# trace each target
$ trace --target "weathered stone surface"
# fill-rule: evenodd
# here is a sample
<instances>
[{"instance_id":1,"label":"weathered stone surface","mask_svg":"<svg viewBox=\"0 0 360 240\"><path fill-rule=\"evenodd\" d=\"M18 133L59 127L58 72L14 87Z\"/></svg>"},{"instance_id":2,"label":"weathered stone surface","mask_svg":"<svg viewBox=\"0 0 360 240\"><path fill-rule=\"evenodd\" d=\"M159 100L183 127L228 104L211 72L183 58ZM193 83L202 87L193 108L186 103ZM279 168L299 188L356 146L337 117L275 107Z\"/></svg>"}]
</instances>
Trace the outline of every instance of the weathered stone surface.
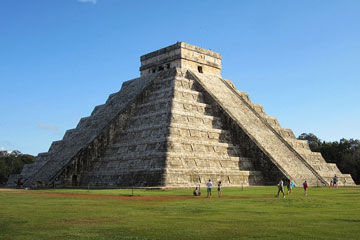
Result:
<instances>
[{"instance_id":1,"label":"weathered stone surface","mask_svg":"<svg viewBox=\"0 0 360 240\"><path fill-rule=\"evenodd\" d=\"M75 129L68 130L61 141L53 142L48 153L38 155L35 163L25 166L20 176L25 177L25 186L36 187L55 185L71 187L121 187L140 186L191 187L205 184L209 178L215 181L221 180L225 186L272 184L276 183L280 177L291 179L299 186L305 179L312 185L327 184L336 173L341 184L354 185L351 175L341 173L335 164L326 163L321 154L311 152L306 142L296 139L291 130L282 128L276 118L267 116L262 106L251 102L247 93L236 90L234 85L230 80L222 79L220 75L221 65L221 54L181 42L145 55L141 57L141 77L123 83L121 91L110 95L105 104L96 106L89 117L82 118ZM13 175L8 182L10 186L18 176Z\"/></svg>"}]
</instances>

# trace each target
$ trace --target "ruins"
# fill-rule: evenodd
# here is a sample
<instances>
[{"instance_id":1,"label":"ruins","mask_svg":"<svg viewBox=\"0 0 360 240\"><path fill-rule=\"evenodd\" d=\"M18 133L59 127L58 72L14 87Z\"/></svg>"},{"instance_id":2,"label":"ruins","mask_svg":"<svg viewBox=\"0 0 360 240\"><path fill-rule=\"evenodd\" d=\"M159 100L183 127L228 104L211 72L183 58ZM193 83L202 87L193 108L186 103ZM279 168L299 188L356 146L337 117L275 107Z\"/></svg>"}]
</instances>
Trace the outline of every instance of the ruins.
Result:
<instances>
[{"instance_id":1,"label":"ruins","mask_svg":"<svg viewBox=\"0 0 360 240\"><path fill-rule=\"evenodd\" d=\"M110 95L105 104L96 106L90 116L81 119L76 128L67 130L62 140L53 142L47 152L37 155L35 163L25 165L20 175L13 175L8 181L9 186L20 176L24 178L26 187L47 187L55 185L65 187L90 187L107 188L130 187L191 187L199 185L205 185L208 179L215 181L222 180L223 186L269 185L277 183L280 178L290 179L298 186L306 179L310 185L328 185L332 177L336 174L341 184L356 185L350 175L341 173L335 164L327 163L319 153L311 151L306 141L296 139L291 129L282 128L275 117L267 116L262 106L251 102L247 93L238 91L232 82L221 77L221 54L182 42L178 43L141 56L140 77L123 83L120 91Z\"/></svg>"}]
</instances>

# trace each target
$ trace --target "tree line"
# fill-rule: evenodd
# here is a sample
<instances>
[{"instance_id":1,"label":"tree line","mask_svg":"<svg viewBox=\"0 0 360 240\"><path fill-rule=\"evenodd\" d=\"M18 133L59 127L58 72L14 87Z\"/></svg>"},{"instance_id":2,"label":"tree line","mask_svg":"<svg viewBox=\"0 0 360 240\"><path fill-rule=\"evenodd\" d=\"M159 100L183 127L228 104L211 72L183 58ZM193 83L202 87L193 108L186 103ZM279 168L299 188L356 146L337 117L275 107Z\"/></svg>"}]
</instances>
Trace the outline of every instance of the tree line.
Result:
<instances>
[{"instance_id":1,"label":"tree line","mask_svg":"<svg viewBox=\"0 0 360 240\"><path fill-rule=\"evenodd\" d=\"M313 152L320 152L326 161L330 163L336 163L339 169L343 173L349 173L352 177L356 184L360 184L360 140L348 139L343 138L339 140L341 141L328 142L320 140L318 137L311 133L303 133L297 138L303 140L307 140L310 148Z\"/></svg>"},{"instance_id":2,"label":"tree line","mask_svg":"<svg viewBox=\"0 0 360 240\"><path fill-rule=\"evenodd\" d=\"M26 164L32 163L35 161L35 157L31 155L23 154L15 154L17 155L11 154L0 154L0 185L2 185L6 184L8 179L9 175L13 174L17 174L21 173L21 171L25 163Z\"/></svg>"}]
</instances>

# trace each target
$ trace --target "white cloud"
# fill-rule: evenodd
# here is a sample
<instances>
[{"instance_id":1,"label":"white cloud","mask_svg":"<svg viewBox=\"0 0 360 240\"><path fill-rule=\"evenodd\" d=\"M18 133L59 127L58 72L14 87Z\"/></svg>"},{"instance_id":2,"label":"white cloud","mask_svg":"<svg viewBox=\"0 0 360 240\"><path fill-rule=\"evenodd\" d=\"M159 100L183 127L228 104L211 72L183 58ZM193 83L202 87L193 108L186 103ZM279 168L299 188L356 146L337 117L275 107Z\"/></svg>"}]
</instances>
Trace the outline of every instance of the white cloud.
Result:
<instances>
[{"instance_id":1,"label":"white cloud","mask_svg":"<svg viewBox=\"0 0 360 240\"><path fill-rule=\"evenodd\" d=\"M0 151L5 151L5 148L4 147L0 147Z\"/></svg>"},{"instance_id":2,"label":"white cloud","mask_svg":"<svg viewBox=\"0 0 360 240\"><path fill-rule=\"evenodd\" d=\"M97 0L77 0L80 2L85 3L89 3L96 4Z\"/></svg>"},{"instance_id":3,"label":"white cloud","mask_svg":"<svg viewBox=\"0 0 360 240\"><path fill-rule=\"evenodd\" d=\"M58 127L54 125L40 124L37 126L37 128L45 130L56 131L60 129Z\"/></svg>"}]
</instances>

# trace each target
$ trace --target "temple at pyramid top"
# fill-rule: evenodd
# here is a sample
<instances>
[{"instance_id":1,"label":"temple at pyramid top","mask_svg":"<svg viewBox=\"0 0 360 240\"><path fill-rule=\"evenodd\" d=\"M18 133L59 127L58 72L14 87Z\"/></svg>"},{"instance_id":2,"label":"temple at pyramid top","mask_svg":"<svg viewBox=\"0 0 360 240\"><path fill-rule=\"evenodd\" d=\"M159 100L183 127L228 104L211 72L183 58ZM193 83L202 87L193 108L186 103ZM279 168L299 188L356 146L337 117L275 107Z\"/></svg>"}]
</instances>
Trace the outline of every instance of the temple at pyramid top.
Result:
<instances>
[{"instance_id":1,"label":"temple at pyramid top","mask_svg":"<svg viewBox=\"0 0 360 240\"><path fill-rule=\"evenodd\" d=\"M320 153L311 151L306 141L296 139L291 129L281 127L276 118L266 114L262 106L251 102L247 93L237 90L232 82L221 77L221 54L182 42L164 48L141 56L140 77L123 82L120 91L111 94L105 103L95 107L90 116L81 119L76 127L67 131L61 140L53 142L47 153L39 153L34 164L26 164L20 175L12 175L8 181L8 186L14 186L18 178L23 178L25 187L93 187L106 188L129 187L192 187L201 185L204 187L209 178L214 182L222 181L223 186L265 185L276 184L281 178L299 185L306 180L310 186L329 185L331 179L336 175L342 185L356 185L350 175L341 173L335 164L327 163Z\"/></svg>"},{"instance_id":2,"label":"temple at pyramid top","mask_svg":"<svg viewBox=\"0 0 360 240\"><path fill-rule=\"evenodd\" d=\"M167 69L174 68L187 68L200 73L205 73L220 76L221 66L221 54L202 48L189 44L182 42L177 42L177 43L153 52L149 53L145 55L141 56L141 66L140 68L141 76L145 76L153 73L160 72Z\"/></svg>"}]
</instances>

